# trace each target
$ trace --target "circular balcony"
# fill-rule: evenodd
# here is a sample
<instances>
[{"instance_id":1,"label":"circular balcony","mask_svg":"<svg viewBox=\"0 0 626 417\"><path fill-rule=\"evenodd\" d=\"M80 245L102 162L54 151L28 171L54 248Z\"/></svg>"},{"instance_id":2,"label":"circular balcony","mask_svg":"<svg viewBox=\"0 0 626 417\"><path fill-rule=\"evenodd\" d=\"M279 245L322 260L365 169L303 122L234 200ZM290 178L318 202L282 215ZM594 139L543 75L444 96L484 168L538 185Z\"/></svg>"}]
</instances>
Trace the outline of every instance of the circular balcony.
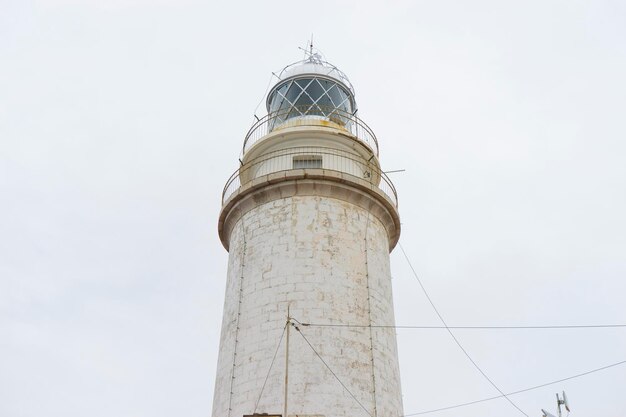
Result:
<instances>
[{"instance_id":1,"label":"circular balcony","mask_svg":"<svg viewBox=\"0 0 626 417\"><path fill-rule=\"evenodd\" d=\"M247 162L231 175L224 188L222 196L223 206L241 189L257 184L280 181L287 178L328 178L350 183L362 188L366 188L376 192L380 192L397 209L398 204L396 191L394 185L384 172L380 171L375 164L352 152L322 147L293 147L267 153Z\"/></svg>"},{"instance_id":2,"label":"circular balcony","mask_svg":"<svg viewBox=\"0 0 626 417\"><path fill-rule=\"evenodd\" d=\"M269 113L261 119L254 123L246 135L242 152L243 156L251 148L270 133L290 127L305 126L326 127L345 131L351 137L363 144L377 156L379 151L376 137L372 130L361 120L355 115L334 107L327 107L316 104L302 106L292 106Z\"/></svg>"}]
</instances>

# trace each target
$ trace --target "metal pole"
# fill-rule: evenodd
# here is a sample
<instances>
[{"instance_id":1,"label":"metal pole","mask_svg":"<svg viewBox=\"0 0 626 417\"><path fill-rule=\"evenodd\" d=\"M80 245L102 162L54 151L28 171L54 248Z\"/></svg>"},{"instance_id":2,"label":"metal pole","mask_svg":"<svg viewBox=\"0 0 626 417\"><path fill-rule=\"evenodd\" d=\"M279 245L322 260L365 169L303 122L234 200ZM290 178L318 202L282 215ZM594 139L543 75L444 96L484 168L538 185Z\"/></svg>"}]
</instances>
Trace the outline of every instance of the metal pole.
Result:
<instances>
[{"instance_id":1,"label":"metal pole","mask_svg":"<svg viewBox=\"0 0 626 417\"><path fill-rule=\"evenodd\" d=\"M290 325L291 325L290 318L290 310L288 304L288 310L286 327L286 336L285 359L285 370L284 393L284 412L283 417L288 417L287 411L288 403L288 376L289 354L289 347Z\"/></svg>"}]
</instances>

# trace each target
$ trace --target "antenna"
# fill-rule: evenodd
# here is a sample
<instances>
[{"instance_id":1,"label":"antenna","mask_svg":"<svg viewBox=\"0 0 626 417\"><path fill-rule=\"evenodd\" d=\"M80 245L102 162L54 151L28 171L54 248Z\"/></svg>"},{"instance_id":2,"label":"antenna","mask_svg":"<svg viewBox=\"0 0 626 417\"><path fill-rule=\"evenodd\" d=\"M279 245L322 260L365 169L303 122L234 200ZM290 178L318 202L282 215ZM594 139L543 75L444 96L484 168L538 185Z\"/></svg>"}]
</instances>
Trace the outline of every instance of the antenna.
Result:
<instances>
[{"instance_id":1,"label":"antenna","mask_svg":"<svg viewBox=\"0 0 626 417\"><path fill-rule=\"evenodd\" d=\"M562 391L562 397L559 396L559 393L556 393L558 412L558 417L562 417L562 414L561 405L564 405L567 412L569 413L571 410L566 396L565 391ZM543 412L543 417L556 417L543 409L540 410Z\"/></svg>"},{"instance_id":2,"label":"antenna","mask_svg":"<svg viewBox=\"0 0 626 417\"><path fill-rule=\"evenodd\" d=\"M313 48L313 34L311 34L311 39L307 42L307 46L305 48L299 47L297 48L304 52L304 56L305 60L307 59L311 60L312 59L314 55Z\"/></svg>"},{"instance_id":3,"label":"antenna","mask_svg":"<svg viewBox=\"0 0 626 417\"><path fill-rule=\"evenodd\" d=\"M313 33L309 41L307 41L307 48L297 47L304 52L304 60L312 62L317 64L321 64L324 62L324 58L319 49L315 48L313 44ZM318 52L314 52L314 48L315 50Z\"/></svg>"},{"instance_id":4,"label":"antenna","mask_svg":"<svg viewBox=\"0 0 626 417\"><path fill-rule=\"evenodd\" d=\"M558 410L559 417L561 417L562 414L561 409L561 405L564 405L566 410L567 410L569 414L570 410L570 409L565 392L566 391L562 391L562 398L560 398L558 393L556 393L557 402Z\"/></svg>"}]
</instances>

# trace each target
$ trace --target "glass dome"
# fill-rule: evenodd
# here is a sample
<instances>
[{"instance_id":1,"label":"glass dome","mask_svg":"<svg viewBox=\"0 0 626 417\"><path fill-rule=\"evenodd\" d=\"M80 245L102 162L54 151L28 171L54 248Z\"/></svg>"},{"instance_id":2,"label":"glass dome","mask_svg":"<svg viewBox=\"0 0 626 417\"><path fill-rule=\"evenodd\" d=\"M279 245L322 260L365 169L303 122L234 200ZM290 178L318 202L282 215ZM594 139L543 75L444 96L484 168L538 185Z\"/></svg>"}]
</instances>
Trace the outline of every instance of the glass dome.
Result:
<instances>
[{"instance_id":1,"label":"glass dome","mask_svg":"<svg viewBox=\"0 0 626 417\"><path fill-rule=\"evenodd\" d=\"M284 68L278 76L280 80L271 90L267 99L267 112L275 115L274 125L278 125L287 120L296 117L320 117L344 125L348 122L348 117L356 112L353 89L345 74L332 65L320 59L319 55L312 55L308 59L294 63Z\"/></svg>"}]
</instances>

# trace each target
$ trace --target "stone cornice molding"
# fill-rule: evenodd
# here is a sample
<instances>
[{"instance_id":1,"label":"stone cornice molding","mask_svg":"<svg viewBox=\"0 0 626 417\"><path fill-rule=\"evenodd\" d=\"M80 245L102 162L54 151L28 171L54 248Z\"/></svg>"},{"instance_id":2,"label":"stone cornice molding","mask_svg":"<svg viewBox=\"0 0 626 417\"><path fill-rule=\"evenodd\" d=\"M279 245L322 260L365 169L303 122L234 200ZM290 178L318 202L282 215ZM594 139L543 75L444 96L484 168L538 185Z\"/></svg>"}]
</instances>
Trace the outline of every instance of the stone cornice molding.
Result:
<instances>
[{"instance_id":1,"label":"stone cornice molding","mask_svg":"<svg viewBox=\"0 0 626 417\"><path fill-rule=\"evenodd\" d=\"M228 251L230 237L233 227L242 216L257 206L279 199L297 196L320 196L338 199L351 203L368 211L381 222L387 231L390 253L396 245L399 239L401 227L398 210L389 197L376 186L369 182L341 172L321 169L297 169L268 174L254 179L240 188L225 201L221 211L218 223L218 234L223 245Z\"/></svg>"}]
</instances>

